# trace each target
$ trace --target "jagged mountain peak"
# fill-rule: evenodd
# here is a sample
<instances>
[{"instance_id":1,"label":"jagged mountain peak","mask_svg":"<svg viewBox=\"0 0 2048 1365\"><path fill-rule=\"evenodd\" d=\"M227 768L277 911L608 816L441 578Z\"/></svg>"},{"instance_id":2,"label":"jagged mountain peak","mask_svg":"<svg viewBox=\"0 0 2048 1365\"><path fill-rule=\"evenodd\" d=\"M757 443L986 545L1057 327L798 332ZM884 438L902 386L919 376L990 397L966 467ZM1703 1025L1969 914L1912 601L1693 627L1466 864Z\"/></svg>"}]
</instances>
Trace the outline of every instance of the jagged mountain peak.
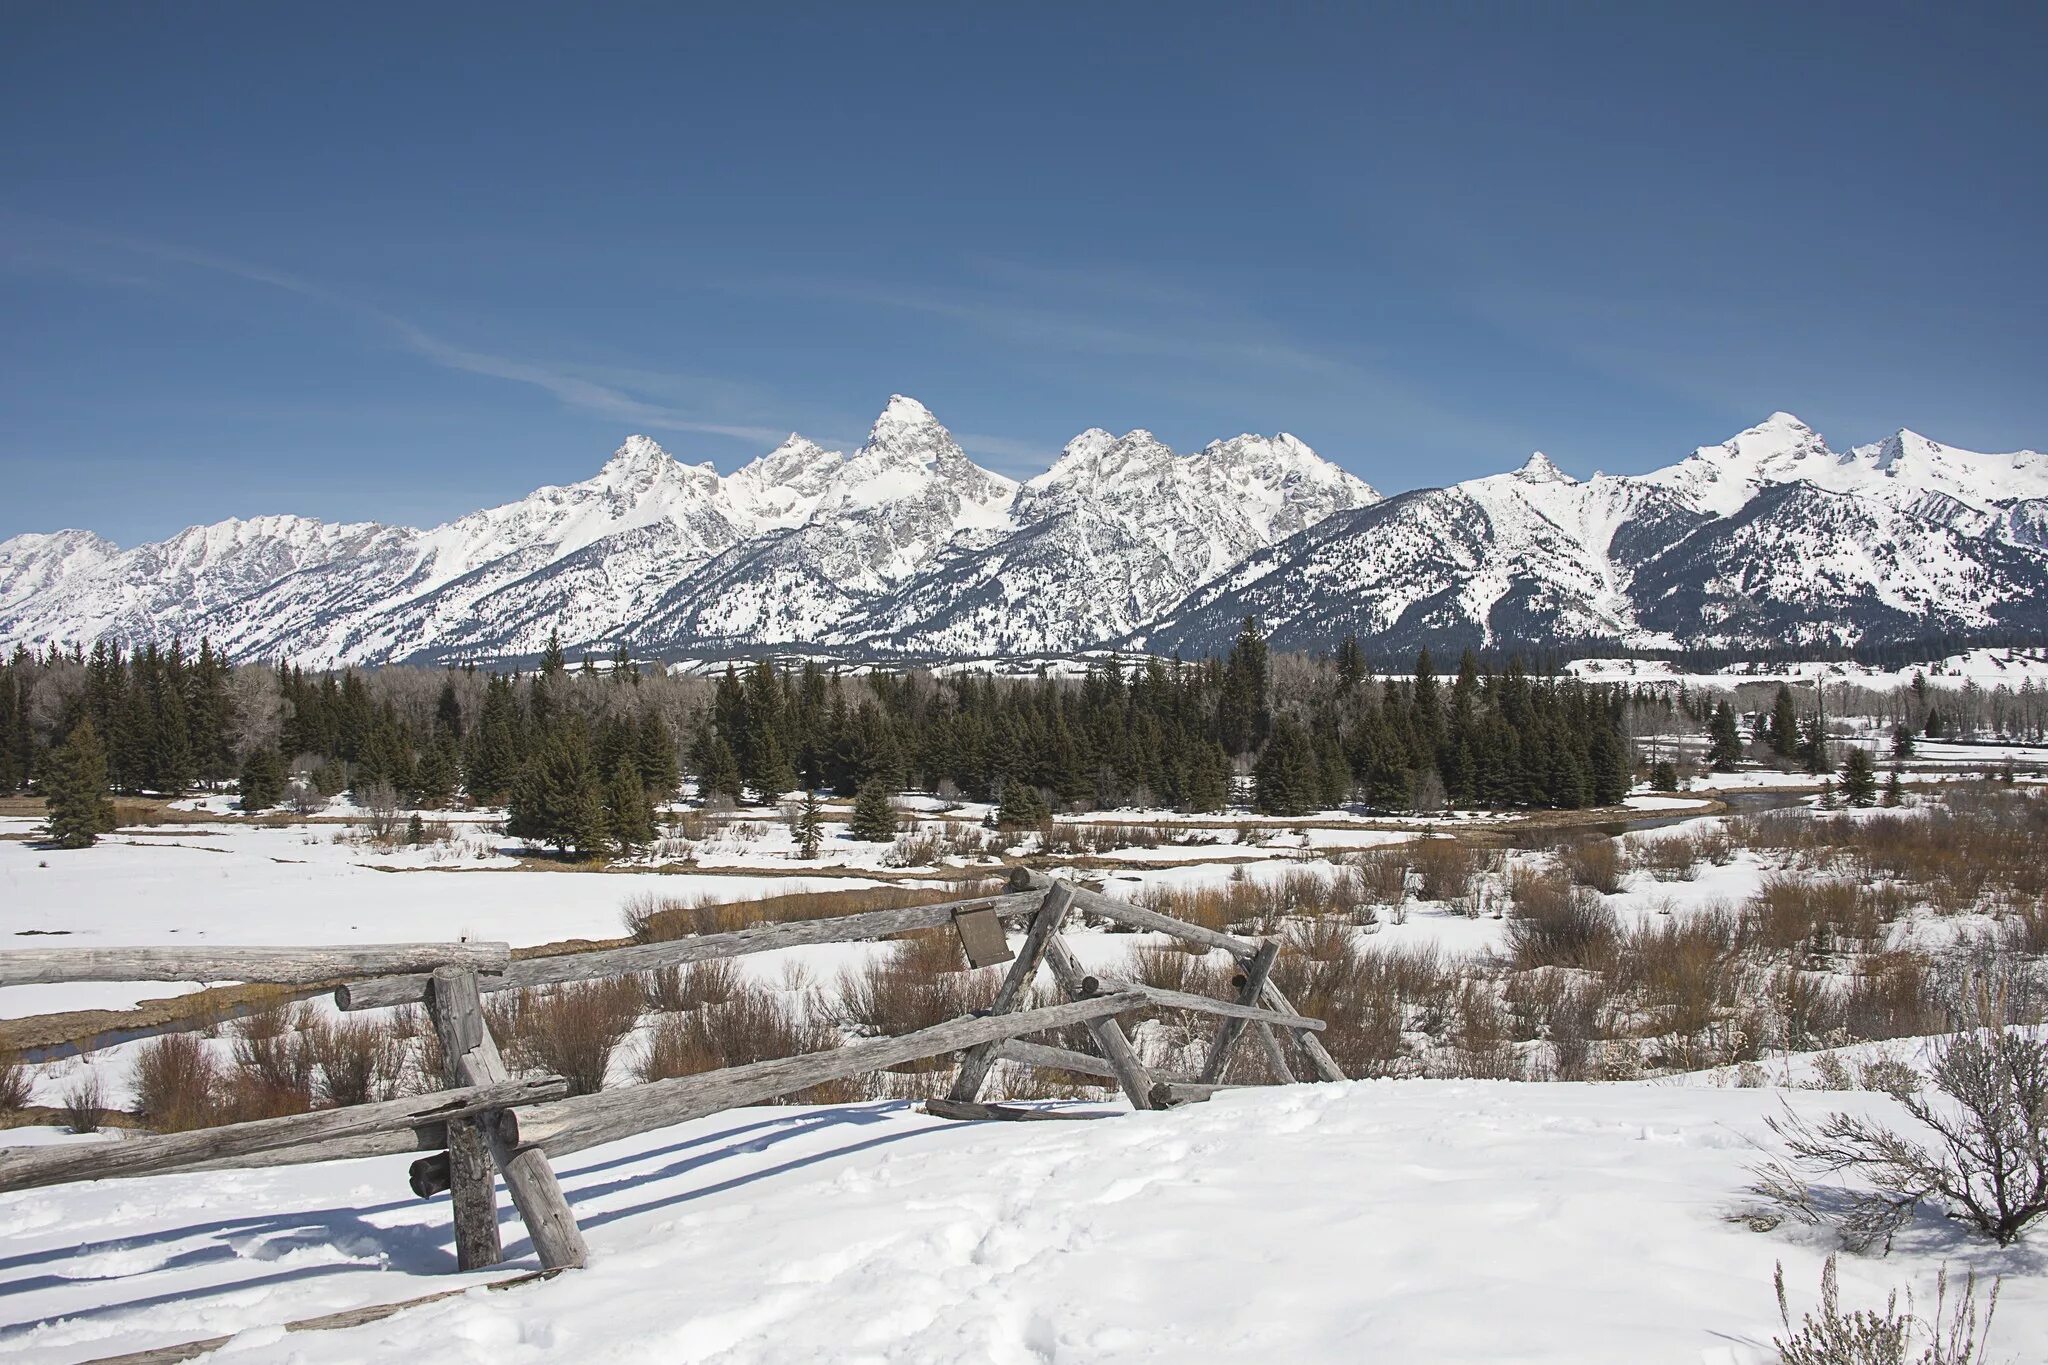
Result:
<instances>
[{"instance_id":1,"label":"jagged mountain peak","mask_svg":"<svg viewBox=\"0 0 2048 1365\"><path fill-rule=\"evenodd\" d=\"M620 490L643 489L681 469L681 465L653 438L638 433L627 437L608 460L594 482L606 488Z\"/></svg>"},{"instance_id":2,"label":"jagged mountain peak","mask_svg":"<svg viewBox=\"0 0 2048 1365\"><path fill-rule=\"evenodd\" d=\"M1553 462L1545 453L1539 450L1532 453L1528 459L1515 473L1515 477L1524 482L1537 484L1552 483L1572 484L1578 482Z\"/></svg>"}]
</instances>

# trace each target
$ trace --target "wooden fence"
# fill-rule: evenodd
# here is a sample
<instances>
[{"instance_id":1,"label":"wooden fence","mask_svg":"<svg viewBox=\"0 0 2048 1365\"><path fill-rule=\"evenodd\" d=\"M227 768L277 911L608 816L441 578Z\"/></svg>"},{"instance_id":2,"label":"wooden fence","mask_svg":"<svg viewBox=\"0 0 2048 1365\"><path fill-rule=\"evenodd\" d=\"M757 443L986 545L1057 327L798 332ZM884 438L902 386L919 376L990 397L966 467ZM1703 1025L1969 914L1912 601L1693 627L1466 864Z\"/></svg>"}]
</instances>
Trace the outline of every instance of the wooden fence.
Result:
<instances>
[{"instance_id":1,"label":"wooden fence","mask_svg":"<svg viewBox=\"0 0 2048 1365\"><path fill-rule=\"evenodd\" d=\"M334 998L345 1012L424 1003L446 1058L445 1089L420 1096L103 1144L0 1150L0 1191L106 1178L414 1153L410 1183L420 1197L451 1193L459 1267L472 1270L501 1261L494 1181L502 1176L545 1271L581 1266L588 1252L551 1160L610 1141L902 1064L958 1054L958 1071L946 1097L926 1102L928 1112L947 1118L1042 1119L1045 1111L983 1103L980 1094L997 1060L1113 1081L1136 1110L1153 1110L1205 1099L1224 1085L1230 1060L1245 1034L1254 1035L1274 1077L1343 1081L1344 1075L1316 1036L1326 1025L1299 1013L1270 978L1279 945L1202 928L1074 885L1020 872L1005 894L516 961L503 943L409 944L372 947L35 950L0 951L0 985L97 980L226 980L301 984L346 979ZM513 1078L499 1054L481 1003L487 993L609 977L802 945L860 941L951 924L976 965L1010 962L990 1008L900 1036L867 1039L824 1051L580 1095L558 1076ZM1091 975L1077 961L1062 931L1077 912L1232 955L1236 999L1225 1000ZM1157 1076L1144 1065L1118 1018L1152 1006L1205 1013L1218 1019L1202 1072L1194 1077ZM1092 1053L1028 1040L1030 1036L1079 1025L1087 1029ZM1041 968L1049 969L1063 1000L1038 1008L1021 1008ZM1013 950L1002 926L1023 931Z\"/></svg>"}]
</instances>

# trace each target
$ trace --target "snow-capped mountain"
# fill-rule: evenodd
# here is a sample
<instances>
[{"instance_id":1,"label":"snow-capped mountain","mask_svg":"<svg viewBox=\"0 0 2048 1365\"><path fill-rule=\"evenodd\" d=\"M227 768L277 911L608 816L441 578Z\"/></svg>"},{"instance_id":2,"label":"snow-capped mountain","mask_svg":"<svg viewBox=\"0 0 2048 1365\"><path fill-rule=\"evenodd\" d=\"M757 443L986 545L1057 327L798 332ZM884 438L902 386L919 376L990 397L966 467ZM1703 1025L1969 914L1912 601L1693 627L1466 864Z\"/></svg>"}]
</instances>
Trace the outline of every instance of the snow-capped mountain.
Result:
<instances>
[{"instance_id":1,"label":"snow-capped mountain","mask_svg":"<svg viewBox=\"0 0 2048 1365\"><path fill-rule=\"evenodd\" d=\"M532 656L555 630L571 647L627 642L641 652L679 654L792 645L950 652L1069 649L1131 631L1246 554L1377 495L1290 436L1243 436L1179 457L1147 434L1078 436L1054 469L1023 486L975 465L922 403L892 396L861 448L850 457L796 436L730 475L677 461L647 436L630 437L595 476L425 530L280 518L224 522L126 552L85 531L23 536L0 544L0 641L37 643L209 635L234 657L290 657L312 664ZM1029 623L975 611L976 593L1010 583L1029 593Z\"/></svg>"},{"instance_id":2,"label":"snow-capped mountain","mask_svg":"<svg viewBox=\"0 0 2048 1365\"><path fill-rule=\"evenodd\" d=\"M1404 494L1376 506L1336 515L1261 552L1194 593L1133 639L1148 648L1202 652L1226 643L1246 614L1259 615L1282 645L1315 646L1349 633L1394 649L1516 642L1610 641L1637 647L1818 645L2048 624L2048 457L2032 452L1984 455L1941 445L1909 431L1838 454L1798 418L1781 412L1732 438L1645 475L1571 479L1539 452L1520 471Z\"/></svg>"},{"instance_id":3,"label":"snow-capped mountain","mask_svg":"<svg viewBox=\"0 0 2048 1365\"><path fill-rule=\"evenodd\" d=\"M1226 644L1246 614L1259 616L1282 646L1321 647L1349 632L1382 649L1537 641L1752 647L2048 626L2048 455L1963 452L1908 431L1841 453L1787 413L1645 475L1572 478L1539 452L1516 471L1386 499L1291 436L1241 436L1178 455L1146 430L1081 432L1045 472L1020 484L976 466L924 405L895 395L851 457L796 436L731 474L677 461L647 436L630 436L596 475L426 530L280 516L226 521L125 551L84 530L24 535L0 543L0 643L209 636L234 658L289 657L307 664L532 657L555 631L572 650L626 643L642 656L699 657L789 647L898 658L1046 655L1106 645L1197 654Z\"/></svg>"}]
</instances>

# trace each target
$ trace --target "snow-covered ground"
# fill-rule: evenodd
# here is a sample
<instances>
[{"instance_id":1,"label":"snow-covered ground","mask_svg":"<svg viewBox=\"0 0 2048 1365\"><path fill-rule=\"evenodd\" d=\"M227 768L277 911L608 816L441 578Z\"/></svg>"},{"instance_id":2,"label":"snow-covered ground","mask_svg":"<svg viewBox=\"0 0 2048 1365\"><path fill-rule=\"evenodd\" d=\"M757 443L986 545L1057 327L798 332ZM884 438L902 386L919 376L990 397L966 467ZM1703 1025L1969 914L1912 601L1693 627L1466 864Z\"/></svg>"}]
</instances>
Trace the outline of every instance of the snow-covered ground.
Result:
<instances>
[{"instance_id":1,"label":"snow-covered ground","mask_svg":"<svg viewBox=\"0 0 2048 1365\"><path fill-rule=\"evenodd\" d=\"M237 1332L224 1360L318 1362L791 1362L1513 1361L1757 1365L1775 1359L1772 1264L1783 1261L1796 1307L1814 1302L1825 1246L1790 1223L1765 1233L1733 1220L1780 1094L1766 1090L1481 1082L1360 1082L1229 1093L1204 1106L1070 1124L950 1124L893 1104L740 1110L585 1152L561 1162L561 1178L593 1249L589 1269L499 1293L480 1290L347 1331L283 1334L283 1322L456 1286L446 1200L413 1200L399 1158L284 1170L166 1177L0 1195L0 1353L21 1361L62 1362ZM1938 1266L2004 1275L1992 1359L2039 1360L2048 1337L2048 1288L2031 1247L2001 1252L1925 1215L1887 1259L1842 1258L1844 1303L1870 1307L1907 1285L1927 1303ZM1803 1114L1837 1108L1899 1116L1886 1096L1793 1092L1781 1097ZM500 1195L511 1270L533 1265L523 1231Z\"/></svg>"},{"instance_id":2,"label":"snow-covered ground","mask_svg":"<svg viewBox=\"0 0 2048 1365\"><path fill-rule=\"evenodd\" d=\"M2028 681L2039 687L2048 685L2048 653L2038 650L1982 648L1893 670L1851 662L1804 661L1791 664L1737 664L1712 672L1686 672L1667 660L1592 657L1568 662L1564 671L1590 681L1633 683L1682 683L1690 688L1728 688L1738 684L1766 682L1847 683L1876 690L1910 686L1918 675L1931 687L1960 688L1969 682L1987 690L2002 685L2016 689Z\"/></svg>"}]
</instances>

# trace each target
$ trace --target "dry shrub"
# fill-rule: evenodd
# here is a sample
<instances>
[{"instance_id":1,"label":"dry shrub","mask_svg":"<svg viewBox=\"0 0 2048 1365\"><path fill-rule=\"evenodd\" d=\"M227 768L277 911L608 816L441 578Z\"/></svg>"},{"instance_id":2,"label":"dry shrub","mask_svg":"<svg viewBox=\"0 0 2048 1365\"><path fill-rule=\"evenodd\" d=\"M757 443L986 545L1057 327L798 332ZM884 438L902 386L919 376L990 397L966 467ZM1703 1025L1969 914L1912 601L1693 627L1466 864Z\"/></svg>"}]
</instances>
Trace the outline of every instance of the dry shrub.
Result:
<instances>
[{"instance_id":1,"label":"dry shrub","mask_svg":"<svg viewBox=\"0 0 2048 1365\"><path fill-rule=\"evenodd\" d=\"M1582 1081L1590 1075L1594 1045L1601 1033L1600 1025L1605 993L1603 982L1598 977L1564 983L1548 1002L1547 1021L1556 1079L1564 1081Z\"/></svg>"},{"instance_id":2,"label":"dry shrub","mask_svg":"<svg viewBox=\"0 0 2048 1365\"><path fill-rule=\"evenodd\" d=\"M1393 909L1406 901L1409 866L1408 845L1399 844L1344 856L1342 861L1354 878L1359 898L1365 906Z\"/></svg>"},{"instance_id":3,"label":"dry shrub","mask_svg":"<svg viewBox=\"0 0 2048 1365\"><path fill-rule=\"evenodd\" d=\"M1773 1011L1779 1022L1782 1045L1791 1050L1805 1050L1827 1045L1836 1039L1843 1027L1843 1003L1841 993L1824 974L1804 972L1788 967L1773 974L1770 984L1770 998Z\"/></svg>"},{"instance_id":4,"label":"dry shrub","mask_svg":"<svg viewBox=\"0 0 2048 1365\"><path fill-rule=\"evenodd\" d=\"M17 1058L10 1055L0 1061L0 1113L16 1113L27 1107L32 1097L33 1091L30 1069Z\"/></svg>"},{"instance_id":5,"label":"dry shrub","mask_svg":"<svg viewBox=\"0 0 2048 1365\"><path fill-rule=\"evenodd\" d=\"M203 1039L192 1033L169 1033L149 1041L137 1049L135 1061L135 1105L139 1118L148 1128L163 1133L205 1128L219 1121L221 1068Z\"/></svg>"},{"instance_id":6,"label":"dry shrub","mask_svg":"<svg viewBox=\"0 0 2048 1365\"><path fill-rule=\"evenodd\" d=\"M396 1026L390 1021L358 1016L341 1018L311 1033L310 1043L317 1067L316 1088L321 1103L335 1107L395 1098L401 1079L406 1048Z\"/></svg>"},{"instance_id":7,"label":"dry shrub","mask_svg":"<svg viewBox=\"0 0 2048 1365\"><path fill-rule=\"evenodd\" d=\"M1849 1036L1861 1039L1887 1039L1923 1035L1941 1031L1945 1017L1932 982L1933 964L1923 955L1909 949L1871 955L1863 960L1846 993L1843 1012L1844 1026Z\"/></svg>"},{"instance_id":8,"label":"dry shrub","mask_svg":"<svg viewBox=\"0 0 2048 1365\"><path fill-rule=\"evenodd\" d=\"M1525 900L1517 915L1506 923L1508 957L1518 971L1552 966L1603 971L1612 961L1618 934L1615 916L1599 897L1582 888L1566 888L1563 896L1540 895Z\"/></svg>"},{"instance_id":9,"label":"dry shrub","mask_svg":"<svg viewBox=\"0 0 2048 1365\"><path fill-rule=\"evenodd\" d=\"M1264 936L1278 933L1288 920L1309 917L1337 917L1356 924L1373 923L1377 915L1354 868L1339 866L1331 877L1310 869L1291 869L1276 879L1235 878L1220 886L1176 887L1146 887L1137 894L1136 903L1155 912L1221 932L1235 930Z\"/></svg>"},{"instance_id":10,"label":"dry shrub","mask_svg":"<svg viewBox=\"0 0 2048 1365\"><path fill-rule=\"evenodd\" d=\"M840 976L838 1009L844 1024L865 1034L894 1036L927 1028L989 1006L1001 984L997 972L931 971L926 964L935 949L894 942L857 968L847 970Z\"/></svg>"},{"instance_id":11,"label":"dry shrub","mask_svg":"<svg viewBox=\"0 0 2048 1365\"><path fill-rule=\"evenodd\" d=\"M1879 897L1857 883L1846 879L1808 877L1796 874L1774 874L1765 878L1745 911L1744 940L1774 952L1824 950L1842 940L1866 945L1879 939L1888 911L1894 916L1902 908L1896 898Z\"/></svg>"},{"instance_id":12,"label":"dry shrub","mask_svg":"<svg viewBox=\"0 0 2048 1365\"><path fill-rule=\"evenodd\" d=\"M1696 876L1700 858L1692 837L1681 835L1634 839L1630 841L1628 861L1650 873L1658 881L1689 881Z\"/></svg>"},{"instance_id":13,"label":"dry shrub","mask_svg":"<svg viewBox=\"0 0 2048 1365\"><path fill-rule=\"evenodd\" d=\"M936 865L946 852L941 841L930 834L912 833L900 836L884 857L884 865L891 867L919 867Z\"/></svg>"},{"instance_id":14,"label":"dry shrub","mask_svg":"<svg viewBox=\"0 0 2048 1365\"><path fill-rule=\"evenodd\" d=\"M1435 948L1362 950L1348 939L1342 954L1319 958L1284 950L1275 965L1273 980L1303 1014L1324 1020L1328 1026L1319 1038L1346 1074L1358 1077L1398 1074L1409 1063L1403 1035L1411 1028L1441 1027L1455 975ZM1242 1047L1232 1069L1243 1067L1242 1053L1257 1050Z\"/></svg>"},{"instance_id":15,"label":"dry shrub","mask_svg":"<svg viewBox=\"0 0 2048 1365\"><path fill-rule=\"evenodd\" d=\"M1332 961L1340 959L1352 953L1354 937L1349 926L1339 919L1323 917L1301 921L1290 926L1287 937L1287 948L1314 961Z\"/></svg>"},{"instance_id":16,"label":"dry shrub","mask_svg":"<svg viewBox=\"0 0 2048 1365\"><path fill-rule=\"evenodd\" d=\"M540 993L526 1004L523 1014L525 1054L533 1066L566 1078L574 1094L591 1094L603 1089L614 1050L636 1026L644 1001L638 982L632 976L561 985Z\"/></svg>"},{"instance_id":17,"label":"dry shrub","mask_svg":"<svg viewBox=\"0 0 2048 1365\"><path fill-rule=\"evenodd\" d=\"M1513 1043L1511 1020L1490 980L1467 978L1460 982L1454 1005L1456 1023L1449 1063L1450 1074L1463 1078L1523 1080L1527 1072L1520 1053Z\"/></svg>"},{"instance_id":18,"label":"dry shrub","mask_svg":"<svg viewBox=\"0 0 2048 1365\"><path fill-rule=\"evenodd\" d=\"M2003 946L2009 951L2035 956L2048 954L2048 901L2036 900L2029 903L2010 905L2000 922Z\"/></svg>"},{"instance_id":19,"label":"dry shrub","mask_svg":"<svg viewBox=\"0 0 2048 1365\"><path fill-rule=\"evenodd\" d=\"M1447 902L1469 895L1473 878L1478 874L1482 861L1479 851L1454 838L1424 838L1410 845L1410 862L1419 877L1418 892L1420 900Z\"/></svg>"},{"instance_id":20,"label":"dry shrub","mask_svg":"<svg viewBox=\"0 0 2048 1365\"><path fill-rule=\"evenodd\" d=\"M311 1036L322 1027L318 1016L309 1008L298 1012L284 1001L272 1001L251 1010L233 1025L233 1066L224 1073L221 1122L236 1122L306 1112L313 1107L313 1086L317 1064Z\"/></svg>"},{"instance_id":21,"label":"dry shrub","mask_svg":"<svg viewBox=\"0 0 2048 1365\"><path fill-rule=\"evenodd\" d=\"M1575 885L1586 887L1602 894L1614 894L1621 890L1626 871L1626 864L1620 843L1612 838L1596 836L1573 841L1560 847L1556 855L1560 864Z\"/></svg>"},{"instance_id":22,"label":"dry shrub","mask_svg":"<svg viewBox=\"0 0 2048 1365\"><path fill-rule=\"evenodd\" d=\"M67 1127L75 1134L91 1134L100 1130L107 1116L103 1091L98 1073L88 1066L66 1091L59 1107Z\"/></svg>"},{"instance_id":23,"label":"dry shrub","mask_svg":"<svg viewBox=\"0 0 2048 1365\"><path fill-rule=\"evenodd\" d=\"M1571 900L1573 888L1567 875L1560 869L1544 869L1519 861L1509 867L1505 880L1510 913L1518 917L1540 918L1546 915L1561 913Z\"/></svg>"},{"instance_id":24,"label":"dry shrub","mask_svg":"<svg viewBox=\"0 0 2048 1365\"><path fill-rule=\"evenodd\" d=\"M1228 956L1219 950L1204 954L1191 953L1170 945L1145 945L1137 948L1128 956L1125 976L1150 987L1200 995L1223 997L1233 963L1226 965L1222 959Z\"/></svg>"},{"instance_id":25,"label":"dry shrub","mask_svg":"<svg viewBox=\"0 0 2048 1365\"><path fill-rule=\"evenodd\" d=\"M1733 1007L1737 985L1735 920L1724 912L1704 911L1685 918L1664 918L1635 927L1621 936L1614 975L1617 988L1630 992L1651 1020L1655 1032L1690 1040L1714 1025L1725 1007Z\"/></svg>"},{"instance_id":26,"label":"dry shrub","mask_svg":"<svg viewBox=\"0 0 2048 1365\"><path fill-rule=\"evenodd\" d=\"M780 995L750 984L722 1003L686 1013L661 1015L652 1029L637 1069L641 1079L651 1081L828 1050L840 1046L839 1034L827 1023L807 1019L803 1012Z\"/></svg>"},{"instance_id":27,"label":"dry shrub","mask_svg":"<svg viewBox=\"0 0 2048 1365\"><path fill-rule=\"evenodd\" d=\"M655 1010L668 1013L683 1012L725 1002L741 989L741 976L737 963L731 959L713 959L700 962L662 967L646 974L644 989L650 1005Z\"/></svg>"}]
</instances>

